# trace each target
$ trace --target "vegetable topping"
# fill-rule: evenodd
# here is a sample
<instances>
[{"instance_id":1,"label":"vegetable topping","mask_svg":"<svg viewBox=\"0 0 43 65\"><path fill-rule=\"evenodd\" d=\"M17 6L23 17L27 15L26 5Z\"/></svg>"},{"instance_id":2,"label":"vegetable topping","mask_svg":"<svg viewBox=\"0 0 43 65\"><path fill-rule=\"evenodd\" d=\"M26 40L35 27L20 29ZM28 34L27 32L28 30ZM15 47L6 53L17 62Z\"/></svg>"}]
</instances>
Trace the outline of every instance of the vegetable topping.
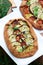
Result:
<instances>
[{"instance_id":1,"label":"vegetable topping","mask_svg":"<svg viewBox=\"0 0 43 65\"><path fill-rule=\"evenodd\" d=\"M33 41L34 41L30 32L29 26L28 26L26 22L22 20L23 21L19 20L21 21L17 21L20 23L18 24L15 23L14 27L12 24L14 23L10 24L10 26L8 26L8 30L9 32L8 33L10 42L11 40L12 46L15 46L17 51L19 52L23 52L25 48L26 49L28 46L32 45L30 46L33 46ZM12 26L11 27L11 25L12 25ZM10 35L9 36L9 34L10 34Z\"/></svg>"},{"instance_id":2,"label":"vegetable topping","mask_svg":"<svg viewBox=\"0 0 43 65\"><path fill-rule=\"evenodd\" d=\"M43 8L41 5L42 3L43 5L42 0L28 0L26 4L27 4L31 12L31 15L30 13L26 14L25 15L26 19L28 19L32 17L34 14L34 17L37 19L33 22L36 24L36 23L41 24L43 24L42 22L43 22ZM39 21L39 19L40 19L40 20ZM41 21L41 20L42 20L42 21Z\"/></svg>"}]
</instances>

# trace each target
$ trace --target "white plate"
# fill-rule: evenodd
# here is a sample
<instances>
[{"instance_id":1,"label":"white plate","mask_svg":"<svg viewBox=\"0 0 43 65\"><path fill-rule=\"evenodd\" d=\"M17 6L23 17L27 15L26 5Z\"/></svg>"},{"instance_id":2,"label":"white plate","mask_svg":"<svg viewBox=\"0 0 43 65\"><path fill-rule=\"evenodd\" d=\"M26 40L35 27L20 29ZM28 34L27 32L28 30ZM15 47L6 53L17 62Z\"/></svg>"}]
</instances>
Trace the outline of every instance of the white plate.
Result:
<instances>
[{"instance_id":1,"label":"white plate","mask_svg":"<svg viewBox=\"0 0 43 65\"><path fill-rule=\"evenodd\" d=\"M30 63L42 55L43 55L43 37L40 35L38 30L34 29L35 32L37 36L38 40L38 50L35 54L34 56L26 58L22 58L22 59L14 57L10 52L7 47L4 39L4 27L7 22L11 19L19 18L23 18L19 10L19 5L20 7L21 0L15 0L15 3L17 3L18 7L12 10L15 11L10 14L6 16L0 20L0 44L2 47L6 52L17 64L18 65L26 65Z\"/></svg>"}]
</instances>

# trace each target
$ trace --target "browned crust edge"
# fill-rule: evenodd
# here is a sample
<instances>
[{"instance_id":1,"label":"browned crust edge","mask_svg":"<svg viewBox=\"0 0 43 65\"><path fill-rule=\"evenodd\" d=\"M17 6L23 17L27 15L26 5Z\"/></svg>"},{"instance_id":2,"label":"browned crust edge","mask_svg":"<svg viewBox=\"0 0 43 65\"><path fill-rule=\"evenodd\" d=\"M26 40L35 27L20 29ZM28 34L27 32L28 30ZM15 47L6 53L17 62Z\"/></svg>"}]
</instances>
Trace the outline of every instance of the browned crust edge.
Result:
<instances>
[{"instance_id":1,"label":"browned crust edge","mask_svg":"<svg viewBox=\"0 0 43 65\"><path fill-rule=\"evenodd\" d=\"M42 26L34 23L30 20L25 18L25 16L23 15L25 15L23 11L23 8L21 7L25 6L23 7L28 6L26 4L27 0L23 0L21 4L20 7L20 11L23 17L27 20L29 21L27 22L30 22L34 28L38 29L39 30L43 30L43 24ZM25 4L22 5L23 2Z\"/></svg>"},{"instance_id":2,"label":"browned crust edge","mask_svg":"<svg viewBox=\"0 0 43 65\"><path fill-rule=\"evenodd\" d=\"M29 52L25 52L19 53L14 49L16 48L12 46L11 43L8 38L7 30L7 26L6 25L9 24L15 20L11 20L5 25L4 29L4 38L8 48L13 55L18 58L24 58L29 57L34 55L38 49L38 46L36 34L35 34L33 29L32 28L31 24L27 21L26 21L30 27L31 32L33 37L34 37L34 48ZM17 20L18 20L18 19L17 18ZM23 20L23 19L22 18L22 20Z\"/></svg>"}]
</instances>

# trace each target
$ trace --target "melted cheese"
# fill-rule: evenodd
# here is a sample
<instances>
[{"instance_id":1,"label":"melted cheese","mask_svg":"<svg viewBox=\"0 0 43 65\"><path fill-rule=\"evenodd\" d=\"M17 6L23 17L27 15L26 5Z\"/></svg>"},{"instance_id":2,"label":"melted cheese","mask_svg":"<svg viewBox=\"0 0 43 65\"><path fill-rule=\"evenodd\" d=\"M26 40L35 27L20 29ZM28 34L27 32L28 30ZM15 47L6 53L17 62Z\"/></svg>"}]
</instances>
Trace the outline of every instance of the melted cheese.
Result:
<instances>
[{"instance_id":1,"label":"melted cheese","mask_svg":"<svg viewBox=\"0 0 43 65\"><path fill-rule=\"evenodd\" d=\"M25 52L30 52L33 48L33 46L30 46L23 51Z\"/></svg>"},{"instance_id":2,"label":"melted cheese","mask_svg":"<svg viewBox=\"0 0 43 65\"><path fill-rule=\"evenodd\" d=\"M22 25L27 24L25 22L19 21L18 22Z\"/></svg>"},{"instance_id":3,"label":"melted cheese","mask_svg":"<svg viewBox=\"0 0 43 65\"><path fill-rule=\"evenodd\" d=\"M26 38L25 40L27 45L31 45L33 43L33 39L29 38Z\"/></svg>"},{"instance_id":4,"label":"melted cheese","mask_svg":"<svg viewBox=\"0 0 43 65\"><path fill-rule=\"evenodd\" d=\"M32 38L31 34L28 32L29 33L25 33L25 37L30 38Z\"/></svg>"},{"instance_id":5,"label":"melted cheese","mask_svg":"<svg viewBox=\"0 0 43 65\"><path fill-rule=\"evenodd\" d=\"M30 4L32 4L36 2L38 2L38 0L30 0Z\"/></svg>"},{"instance_id":6,"label":"melted cheese","mask_svg":"<svg viewBox=\"0 0 43 65\"><path fill-rule=\"evenodd\" d=\"M38 18L42 19L43 21L43 9L39 9L38 12Z\"/></svg>"},{"instance_id":7,"label":"melted cheese","mask_svg":"<svg viewBox=\"0 0 43 65\"><path fill-rule=\"evenodd\" d=\"M25 18L28 19L32 16L34 15L30 14L25 14Z\"/></svg>"},{"instance_id":8,"label":"melted cheese","mask_svg":"<svg viewBox=\"0 0 43 65\"><path fill-rule=\"evenodd\" d=\"M17 29L18 28L22 25L17 24L19 25L16 25Z\"/></svg>"},{"instance_id":9,"label":"melted cheese","mask_svg":"<svg viewBox=\"0 0 43 65\"><path fill-rule=\"evenodd\" d=\"M15 42L16 40L16 36L15 35L11 35L9 38L9 39L11 42Z\"/></svg>"},{"instance_id":10,"label":"melted cheese","mask_svg":"<svg viewBox=\"0 0 43 65\"><path fill-rule=\"evenodd\" d=\"M19 28L21 32L25 31L29 31L29 27L25 25L23 25L23 26Z\"/></svg>"},{"instance_id":11,"label":"melted cheese","mask_svg":"<svg viewBox=\"0 0 43 65\"><path fill-rule=\"evenodd\" d=\"M18 42L14 42L13 41L12 46L16 45L17 46L22 45Z\"/></svg>"},{"instance_id":12,"label":"melted cheese","mask_svg":"<svg viewBox=\"0 0 43 65\"><path fill-rule=\"evenodd\" d=\"M8 34L9 36L13 34L13 30L11 26L9 26L8 30Z\"/></svg>"},{"instance_id":13,"label":"melted cheese","mask_svg":"<svg viewBox=\"0 0 43 65\"><path fill-rule=\"evenodd\" d=\"M40 16L40 20L41 18L43 21L43 12Z\"/></svg>"}]
</instances>

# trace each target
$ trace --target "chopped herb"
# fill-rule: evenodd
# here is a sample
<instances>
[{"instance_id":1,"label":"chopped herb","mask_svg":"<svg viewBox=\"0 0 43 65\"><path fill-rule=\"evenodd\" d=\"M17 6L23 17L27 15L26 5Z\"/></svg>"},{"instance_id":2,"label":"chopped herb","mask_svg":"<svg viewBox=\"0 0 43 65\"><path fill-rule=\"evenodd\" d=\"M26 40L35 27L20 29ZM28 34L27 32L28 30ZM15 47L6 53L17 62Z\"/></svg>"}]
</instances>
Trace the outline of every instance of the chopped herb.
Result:
<instances>
[{"instance_id":1,"label":"chopped herb","mask_svg":"<svg viewBox=\"0 0 43 65\"><path fill-rule=\"evenodd\" d=\"M17 30L18 30L18 27L15 27L12 29Z\"/></svg>"},{"instance_id":2,"label":"chopped herb","mask_svg":"<svg viewBox=\"0 0 43 65\"><path fill-rule=\"evenodd\" d=\"M23 50L24 49L20 46L18 46L17 49L18 52L22 52Z\"/></svg>"},{"instance_id":3,"label":"chopped herb","mask_svg":"<svg viewBox=\"0 0 43 65\"><path fill-rule=\"evenodd\" d=\"M34 16L38 16L38 11L39 7L35 6L33 9L33 12Z\"/></svg>"},{"instance_id":4,"label":"chopped herb","mask_svg":"<svg viewBox=\"0 0 43 65\"><path fill-rule=\"evenodd\" d=\"M30 6L30 2L29 0L26 4L29 6Z\"/></svg>"}]
</instances>

